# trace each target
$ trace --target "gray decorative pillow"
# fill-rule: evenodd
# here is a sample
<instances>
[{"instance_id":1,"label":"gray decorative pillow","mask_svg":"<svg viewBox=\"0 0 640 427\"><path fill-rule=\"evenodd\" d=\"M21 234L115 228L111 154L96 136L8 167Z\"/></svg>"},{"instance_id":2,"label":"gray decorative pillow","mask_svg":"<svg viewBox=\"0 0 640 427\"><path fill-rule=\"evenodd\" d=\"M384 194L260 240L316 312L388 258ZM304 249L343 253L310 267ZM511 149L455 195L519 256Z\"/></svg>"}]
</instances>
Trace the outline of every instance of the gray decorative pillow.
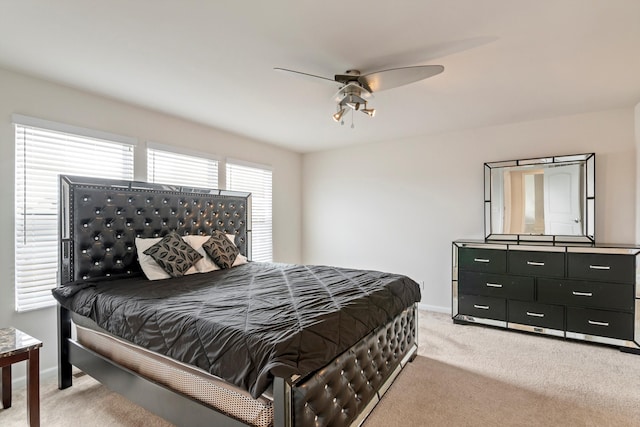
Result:
<instances>
[{"instance_id":1,"label":"gray decorative pillow","mask_svg":"<svg viewBox=\"0 0 640 427\"><path fill-rule=\"evenodd\" d=\"M203 245L203 247L206 252L220 268L225 269L231 268L239 252L238 248L228 239L224 232L217 230L212 233L212 236Z\"/></svg>"},{"instance_id":2,"label":"gray decorative pillow","mask_svg":"<svg viewBox=\"0 0 640 427\"><path fill-rule=\"evenodd\" d=\"M143 252L143 253L152 257L170 276L175 277L183 276L186 271L202 258L202 255L186 243L178 233L172 231L158 242Z\"/></svg>"}]
</instances>

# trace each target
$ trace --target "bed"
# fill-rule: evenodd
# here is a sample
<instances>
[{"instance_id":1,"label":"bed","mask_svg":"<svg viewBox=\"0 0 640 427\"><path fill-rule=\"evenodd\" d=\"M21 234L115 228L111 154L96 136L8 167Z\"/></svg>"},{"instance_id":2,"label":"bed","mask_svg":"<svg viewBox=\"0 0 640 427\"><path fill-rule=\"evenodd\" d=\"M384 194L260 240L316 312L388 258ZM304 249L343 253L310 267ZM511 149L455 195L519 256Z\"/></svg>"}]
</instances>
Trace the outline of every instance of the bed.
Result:
<instances>
[{"instance_id":1,"label":"bed","mask_svg":"<svg viewBox=\"0 0 640 427\"><path fill-rule=\"evenodd\" d=\"M82 177L60 176L60 284L53 293L58 300L59 363L59 389L71 387L73 365L120 394L177 425L256 426L356 426L363 421L405 365L415 357L417 349L417 327L416 304L420 298L419 286L408 277L380 272L328 267L249 262L221 270L156 281L146 280L136 256L135 239L159 238L174 231L181 236L207 236L219 229L229 236L240 253L251 260L251 199L248 193L190 188L126 181L108 181Z\"/></svg>"}]
</instances>

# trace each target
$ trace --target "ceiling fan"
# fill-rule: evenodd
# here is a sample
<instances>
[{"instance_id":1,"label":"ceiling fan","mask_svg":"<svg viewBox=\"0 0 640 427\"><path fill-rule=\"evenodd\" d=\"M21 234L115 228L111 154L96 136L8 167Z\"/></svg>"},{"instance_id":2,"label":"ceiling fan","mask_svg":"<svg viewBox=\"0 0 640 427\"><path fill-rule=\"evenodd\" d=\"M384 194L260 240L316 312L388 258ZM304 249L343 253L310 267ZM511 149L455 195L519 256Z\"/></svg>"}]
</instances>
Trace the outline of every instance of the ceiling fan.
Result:
<instances>
[{"instance_id":1,"label":"ceiling fan","mask_svg":"<svg viewBox=\"0 0 640 427\"><path fill-rule=\"evenodd\" d=\"M305 77L309 77L337 84L339 89L334 98L337 103L337 112L332 116L335 121L344 124L342 119L346 111L360 111L371 117L375 116L375 109L368 107L368 101L373 93L401 86L415 82L443 73L444 67L440 65L423 65L388 69L364 74L357 70L348 70L343 74L336 74L333 79L293 70L277 67L273 69L277 71L292 73Z\"/></svg>"}]
</instances>

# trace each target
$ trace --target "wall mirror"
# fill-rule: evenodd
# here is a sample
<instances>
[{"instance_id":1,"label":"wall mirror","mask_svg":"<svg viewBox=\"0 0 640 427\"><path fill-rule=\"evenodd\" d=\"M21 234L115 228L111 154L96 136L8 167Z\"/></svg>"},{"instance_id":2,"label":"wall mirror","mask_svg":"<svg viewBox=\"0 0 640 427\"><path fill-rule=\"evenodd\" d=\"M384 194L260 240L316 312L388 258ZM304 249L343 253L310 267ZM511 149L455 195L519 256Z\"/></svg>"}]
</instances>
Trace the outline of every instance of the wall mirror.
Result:
<instances>
[{"instance_id":1,"label":"wall mirror","mask_svg":"<svg viewBox=\"0 0 640 427\"><path fill-rule=\"evenodd\" d=\"M595 153L485 163L484 171L485 195L485 240L535 241L548 242L595 242Z\"/></svg>"}]
</instances>

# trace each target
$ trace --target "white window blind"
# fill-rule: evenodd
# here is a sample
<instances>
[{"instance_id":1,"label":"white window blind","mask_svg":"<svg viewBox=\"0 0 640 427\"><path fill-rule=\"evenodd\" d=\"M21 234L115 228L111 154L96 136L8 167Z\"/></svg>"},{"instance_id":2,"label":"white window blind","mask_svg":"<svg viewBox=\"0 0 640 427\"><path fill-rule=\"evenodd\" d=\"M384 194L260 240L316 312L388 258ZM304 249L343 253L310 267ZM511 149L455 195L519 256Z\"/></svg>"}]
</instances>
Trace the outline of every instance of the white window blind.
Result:
<instances>
[{"instance_id":1,"label":"white window blind","mask_svg":"<svg viewBox=\"0 0 640 427\"><path fill-rule=\"evenodd\" d=\"M272 171L269 169L234 163L230 161L226 165L226 181L228 190L250 192L252 193L252 260L256 261L269 262L273 261L272 238Z\"/></svg>"},{"instance_id":2,"label":"white window blind","mask_svg":"<svg viewBox=\"0 0 640 427\"><path fill-rule=\"evenodd\" d=\"M59 218L58 211L59 175L63 174L127 180L133 180L133 142L113 141L24 125L16 122L16 167L15 192L16 196L15 217L15 299L17 311L24 311L54 305L51 289L56 286L58 278ZM69 126L61 125L57 129L69 129Z\"/></svg>"},{"instance_id":3,"label":"white window blind","mask_svg":"<svg viewBox=\"0 0 640 427\"><path fill-rule=\"evenodd\" d=\"M151 182L203 188L218 189L218 161L214 159L201 156L180 153L152 147L147 147L147 180Z\"/></svg>"}]
</instances>

